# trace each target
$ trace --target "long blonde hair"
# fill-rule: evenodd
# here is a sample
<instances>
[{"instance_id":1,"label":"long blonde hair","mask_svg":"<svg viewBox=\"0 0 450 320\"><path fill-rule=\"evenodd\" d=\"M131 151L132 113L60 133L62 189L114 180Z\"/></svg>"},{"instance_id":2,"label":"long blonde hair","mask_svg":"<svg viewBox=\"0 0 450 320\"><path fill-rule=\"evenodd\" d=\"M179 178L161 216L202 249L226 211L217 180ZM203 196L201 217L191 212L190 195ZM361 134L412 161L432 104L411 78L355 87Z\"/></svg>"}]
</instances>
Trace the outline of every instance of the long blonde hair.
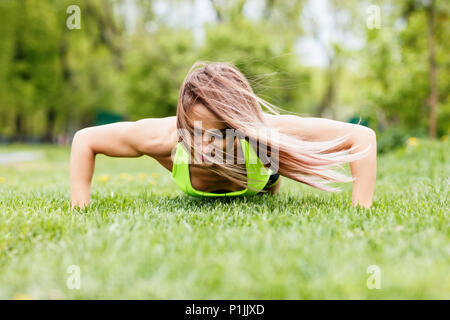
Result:
<instances>
[{"instance_id":1,"label":"long blonde hair","mask_svg":"<svg viewBox=\"0 0 450 320\"><path fill-rule=\"evenodd\" d=\"M276 136L264 134L272 129L265 118L262 107L266 108L269 113L279 115L282 109L258 97L253 91L247 79L235 66L227 62L215 62L211 63L199 61L192 66L184 80L179 92L177 111L177 127L180 139L188 150L193 150L192 140L194 129L189 118L190 110L196 103L200 103L204 106L231 129L235 130L248 138L256 150L263 147L267 150L270 157L263 160L270 163L272 167L277 167L279 173L283 176L325 191L336 192L342 190L326 185L333 182L350 182L355 179L338 172L338 168L342 169L341 164L348 163L363 158L369 150L370 146L364 150L350 154L349 149L336 152L331 151L340 145L348 138L348 134L329 141L314 142L302 140L299 136L278 132ZM234 163L221 162L207 168L213 172L230 180L244 188L248 188L245 166ZM214 159L208 158L213 163ZM252 143L257 140L258 144Z\"/></svg>"}]
</instances>

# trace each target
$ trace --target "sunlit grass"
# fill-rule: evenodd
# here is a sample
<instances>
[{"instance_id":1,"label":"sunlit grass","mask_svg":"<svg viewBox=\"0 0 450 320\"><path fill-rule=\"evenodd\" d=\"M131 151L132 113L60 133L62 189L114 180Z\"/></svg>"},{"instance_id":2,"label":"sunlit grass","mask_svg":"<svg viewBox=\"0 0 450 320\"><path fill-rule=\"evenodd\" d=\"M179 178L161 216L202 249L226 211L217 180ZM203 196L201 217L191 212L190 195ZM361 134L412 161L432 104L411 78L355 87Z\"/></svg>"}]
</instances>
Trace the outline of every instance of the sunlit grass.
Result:
<instances>
[{"instance_id":1,"label":"sunlit grass","mask_svg":"<svg viewBox=\"0 0 450 320\"><path fill-rule=\"evenodd\" d=\"M420 138L416 143L379 158L377 183L373 207L369 209L352 208L351 203L351 184L340 194L327 193L284 179L279 195L248 198L222 199L193 199L182 194L171 180L170 173L148 157L133 159L98 157L92 188L92 204L87 210L70 211L69 174L69 149L50 146L9 146L6 150L42 150L45 157L39 160L0 167L0 298L17 299L55 298L246 299L375 298L450 298L450 259L449 204L450 150L448 141L431 142ZM381 268L381 290L370 290L366 287L367 269L372 264ZM72 291L67 286L67 267L78 264L81 271L81 289Z\"/></svg>"}]
</instances>

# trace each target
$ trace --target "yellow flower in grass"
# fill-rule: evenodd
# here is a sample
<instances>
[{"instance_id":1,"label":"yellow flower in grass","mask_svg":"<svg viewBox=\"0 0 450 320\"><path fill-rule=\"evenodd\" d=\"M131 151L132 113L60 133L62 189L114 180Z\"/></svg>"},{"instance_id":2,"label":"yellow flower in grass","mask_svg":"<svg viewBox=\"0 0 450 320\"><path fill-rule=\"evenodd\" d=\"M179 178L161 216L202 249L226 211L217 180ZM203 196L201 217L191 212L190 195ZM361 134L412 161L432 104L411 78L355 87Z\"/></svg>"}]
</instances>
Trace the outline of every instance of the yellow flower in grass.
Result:
<instances>
[{"instance_id":1,"label":"yellow flower in grass","mask_svg":"<svg viewBox=\"0 0 450 320\"><path fill-rule=\"evenodd\" d=\"M17 294L13 297L13 300L33 300L34 298L24 294L19 293Z\"/></svg>"},{"instance_id":2,"label":"yellow flower in grass","mask_svg":"<svg viewBox=\"0 0 450 320\"><path fill-rule=\"evenodd\" d=\"M156 181L155 180L150 178L148 181L149 184L151 185L155 185L156 183Z\"/></svg>"},{"instance_id":3,"label":"yellow flower in grass","mask_svg":"<svg viewBox=\"0 0 450 320\"><path fill-rule=\"evenodd\" d=\"M7 180L3 177L0 177L0 183L5 183L6 181Z\"/></svg>"},{"instance_id":4,"label":"yellow flower in grass","mask_svg":"<svg viewBox=\"0 0 450 320\"><path fill-rule=\"evenodd\" d=\"M109 175L105 174L98 176L97 180L100 182L106 183L105 182L109 181L110 177Z\"/></svg>"},{"instance_id":5,"label":"yellow flower in grass","mask_svg":"<svg viewBox=\"0 0 450 320\"><path fill-rule=\"evenodd\" d=\"M410 146L414 147L418 145L418 139L414 137L410 137L407 141L407 145Z\"/></svg>"},{"instance_id":6,"label":"yellow flower in grass","mask_svg":"<svg viewBox=\"0 0 450 320\"><path fill-rule=\"evenodd\" d=\"M133 180L133 176L127 173L121 173L120 176L121 179L124 180L132 181Z\"/></svg>"},{"instance_id":7,"label":"yellow flower in grass","mask_svg":"<svg viewBox=\"0 0 450 320\"><path fill-rule=\"evenodd\" d=\"M159 177L158 173L154 172L153 174L152 172L152 176L155 180L156 179Z\"/></svg>"},{"instance_id":8,"label":"yellow flower in grass","mask_svg":"<svg viewBox=\"0 0 450 320\"><path fill-rule=\"evenodd\" d=\"M138 175L138 179L141 180L145 180L147 178L147 174L143 173L139 173Z\"/></svg>"}]
</instances>

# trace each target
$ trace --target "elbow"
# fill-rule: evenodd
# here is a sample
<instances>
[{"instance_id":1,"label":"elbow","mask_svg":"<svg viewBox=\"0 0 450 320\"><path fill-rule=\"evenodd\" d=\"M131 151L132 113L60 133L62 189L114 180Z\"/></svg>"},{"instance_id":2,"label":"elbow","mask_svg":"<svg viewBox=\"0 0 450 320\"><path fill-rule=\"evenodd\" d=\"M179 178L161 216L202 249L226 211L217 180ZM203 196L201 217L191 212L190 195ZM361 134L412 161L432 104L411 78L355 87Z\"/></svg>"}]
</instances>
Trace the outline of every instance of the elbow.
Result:
<instances>
[{"instance_id":1,"label":"elbow","mask_svg":"<svg viewBox=\"0 0 450 320\"><path fill-rule=\"evenodd\" d=\"M88 128L84 128L77 131L76 132L74 135L74 140L76 139L80 140L78 139L83 139L87 137L89 133L89 128L87 127Z\"/></svg>"},{"instance_id":2,"label":"elbow","mask_svg":"<svg viewBox=\"0 0 450 320\"><path fill-rule=\"evenodd\" d=\"M74 135L72 141L72 150L76 149L77 150L81 151L82 150L89 150L89 152L93 153L93 150L90 143L90 133L89 128L85 128L77 131Z\"/></svg>"},{"instance_id":3,"label":"elbow","mask_svg":"<svg viewBox=\"0 0 450 320\"><path fill-rule=\"evenodd\" d=\"M358 147L363 149L368 147L366 146L371 146L370 150L376 153L377 147L377 140L376 133L373 129L363 126L358 126L358 128L355 133L353 145L360 146Z\"/></svg>"},{"instance_id":4,"label":"elbow","mask_svg":"<svg viewBox=\"0 0 450 320\"><path fill-rule=\"evenodd\" d=\"M362 135L363 140L364 138L364 143L371 146L371 151L375 153L377 152L377 140L376 133L373 129L366 127L365 126L364 132Z\"/></svg>"},{"instance_id":5,"label":"elbow","mask_svg":"<svg viewBox=\"0 0 450 320\"><path fill-rule=\"evenodd\" d=\"M72 142L72 146L80 140L83 139L83 138L86 134L86 129L81 129L77 131L76 132L73 137Z\"/></svg>"},{"instance_id":6,"label":"elbow","mask_svg":"<svg viewBox=\"0 0 450 320\"><path fill-rule=\"evenodd\" d=\"M373 129L366 127L367 134L370 138L371 139L376 141L376 133Z\"/></svg>"},{"instance_id":7,"label":"elbow","mask_svg":"<svg viewBox=\"0 0 450 320\"><path fill-rule=\"evenodd\" d=\"M77 131L74 136L73 140L81 141L84 144L88 144L90 140L94 137L94 135L92 131L92 127L87 127Z\"/></svg>"},{"instance_id":8,"label":"elbow","mask_svg":"<svg viewBox=\"0 0 450 320\"><path fill-rule=\"evenodd\" d=\"M375 144L376 147L377 136L376 138L376 133L373 129L366 127L366 139L371 143Z\"/></svg>"}]
</instances>

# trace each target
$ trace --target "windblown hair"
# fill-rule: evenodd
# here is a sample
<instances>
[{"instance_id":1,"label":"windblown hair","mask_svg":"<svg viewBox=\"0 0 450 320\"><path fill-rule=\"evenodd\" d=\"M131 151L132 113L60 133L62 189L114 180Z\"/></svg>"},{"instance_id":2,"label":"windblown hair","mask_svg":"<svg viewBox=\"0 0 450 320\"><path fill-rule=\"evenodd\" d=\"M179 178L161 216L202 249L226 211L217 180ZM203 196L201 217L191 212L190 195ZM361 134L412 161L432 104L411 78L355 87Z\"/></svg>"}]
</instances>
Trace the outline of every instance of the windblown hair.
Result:
<instances>
[{"instance_id":1,"label":"windblown hair","mask_svg":"<svg viewBox=\"0 0 450 320\"><path fill-rule=\"evenodd\" d=\"M342 190L327 185L334 182L350 182L354 179L345 175L336 169L342 169L341 164L348 163L365 157L371 146L360 152L349 153L355 148L335 152L334 150L347 140L347 135L328 141L315 142L302 140L300 137L278 131L276 135L267 134L273 130L264 115L263 106L270 114L279 115L282 109L262 99L255 94L246 78L236 67L229 63L221 62L210 63L199 61L194 64L189 71L180 89L177 110L177 127L179 136L186 149L196 152L192 143L194 130L190 115L193 106L198 103L202 104L219 119L225 123L228 128L233 129L247 139L256 150L263 148L270 157L264 159L270 162L271 167L277 167L280 174L286 177L325 191L336 192ZM209 161L214 162L213 166L206 168L245 188L252 188L248 185L245 165L225 162L215 163L213 158L205 156ZM222 150L214 150L220 154L221 159L225 159L227 153Z\"/></svg>"}]
</instances>

